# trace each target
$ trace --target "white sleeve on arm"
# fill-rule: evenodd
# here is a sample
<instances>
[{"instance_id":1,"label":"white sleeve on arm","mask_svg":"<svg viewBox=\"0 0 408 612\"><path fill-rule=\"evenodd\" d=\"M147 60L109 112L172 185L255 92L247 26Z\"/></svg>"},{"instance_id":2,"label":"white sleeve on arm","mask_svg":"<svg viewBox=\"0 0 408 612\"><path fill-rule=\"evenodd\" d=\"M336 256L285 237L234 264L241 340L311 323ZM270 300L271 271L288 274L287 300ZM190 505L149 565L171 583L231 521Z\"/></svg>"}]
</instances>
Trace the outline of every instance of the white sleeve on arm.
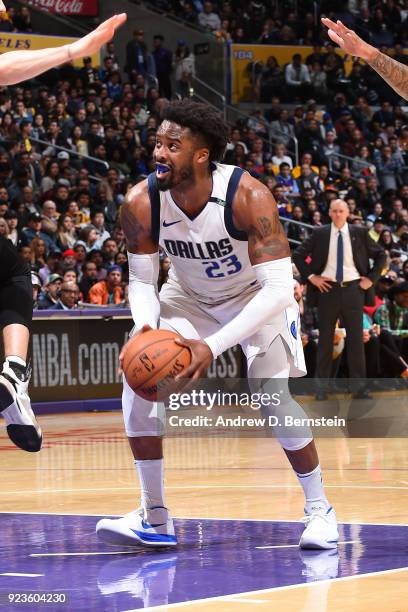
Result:
<instances>
[{"instance_id":1,"label":"white sleeve on arm","mask_svg":"<svg viewBox=\"0 0 408 612\"><path fill-rule=\"evenodd\" d=\"M259 264L253 266L258 281L262 287L243 309L240 313L215 333L203 339L209 346L215 358L229 348L239 343L259 330L262 326L271 321L271 319L293 303L294 298L293 277L291 259L285 258Z\"/></svg>"},{"instance_id":2,"label":"white sleeve on arm","mask_svg":"<svg viewBox=\"0 0 408 612\"><path fill-rule=\"evenodd\" d=\"M136 254L128 252L129 274L129 301L133 319L137 330L141 329L143 325L148 324L155 330L158 326L160 314L160 306L157 286L159 270L159 253L147 254Z\"/></svg>"}]
</instances>

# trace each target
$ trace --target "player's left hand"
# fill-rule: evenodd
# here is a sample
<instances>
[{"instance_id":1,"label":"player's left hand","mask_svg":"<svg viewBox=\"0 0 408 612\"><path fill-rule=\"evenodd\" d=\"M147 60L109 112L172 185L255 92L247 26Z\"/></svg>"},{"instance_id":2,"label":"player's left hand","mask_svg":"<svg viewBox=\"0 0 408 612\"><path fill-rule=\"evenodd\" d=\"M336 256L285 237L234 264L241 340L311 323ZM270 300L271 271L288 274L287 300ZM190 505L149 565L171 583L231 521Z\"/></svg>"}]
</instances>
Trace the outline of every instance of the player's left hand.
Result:
<instances>
[{"instance_id":1,"label":"player's left hand","mask_svg":"<svg viewBox=\"0 0 408 612\"><path fill-rule=\"evenodd\" d=\"M360 283L359 284L361 289L366 290L370 288L373 284L371 280L367 277L362 276L360 279Z\"/></svg>"},{"instance_id":2,"label":"player's left hand","mask_svg":"<svg viewBox=\"0 0 408 612\"><path fill-rule=\"evenodd\" d=\"M377 50L362 39L352 30L348 28L339 20L335 22L327 18L323 17L321 20L324 25L328 28L328 34L332 41L336 43L348 54L359 57L367 61L371 61L378 52Z\"/></svg>"},{"instance_id":3,"label":"player's left hand","mask_svg":"<svg viewBox=\"0 0 408 612\"><path fill-rule=\"evenodd\" d=\"M98 51L101 47L112 39L117 28L124 24L128 16L125 13L112 16L101 24L94 30L85 36L69 45L69 51L72 59L78 59L87 56L91 56Z\"/></svg>"},{"instance_id":4,"label":"player's left hand","mask_svg":"<svg viewBox=\"0 0 408 612\"><path fill-rule=\"evenodd\" d=\"M200 340L195 340L187 339L180 337L182 338L174 340L176 343L189 349L192 357L190 366L181 372L175 379L177 381L184 379L196 380L205 376L207 369L213 361L213 355L211 350L207 344Z\"/></svg>"}]
</instances>

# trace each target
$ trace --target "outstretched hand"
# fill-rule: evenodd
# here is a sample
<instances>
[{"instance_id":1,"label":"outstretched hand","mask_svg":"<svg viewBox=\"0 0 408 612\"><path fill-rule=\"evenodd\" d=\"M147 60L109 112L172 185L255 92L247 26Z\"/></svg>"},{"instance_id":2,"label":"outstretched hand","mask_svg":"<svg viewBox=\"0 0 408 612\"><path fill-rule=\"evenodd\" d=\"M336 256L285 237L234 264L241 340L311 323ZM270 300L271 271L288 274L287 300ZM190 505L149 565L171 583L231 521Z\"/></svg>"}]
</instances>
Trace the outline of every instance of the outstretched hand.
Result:
<instances>
[{"instance_id":1,"label":"outstretched hand","mask_svg":"<svg viewBox=\"0 0 408 612\"><path fill-rule=\"evenodd\" d=\"M94 30L85 36L69 45L69 52L72 60L77 59L87 56L90 56L99 51L101 47L112 39L117 29L126 22L127 16L125 13L112 16L101 24Z\"/></svg>"},{"instance_id":2,"label":"outstretched hand","mask_svg":"<svg viewBox=\"0 0 408 612\"><path fill-rule=\"evenodd\" d=\"M321 21L328 28L328 35L332 41L339 45L345 52L351 55L359 57L367 61L373 60L378 51L362 39L352 30L348 28L339 20L335 22L327 18L322 18Z\"/></svg>"}]
</instances>

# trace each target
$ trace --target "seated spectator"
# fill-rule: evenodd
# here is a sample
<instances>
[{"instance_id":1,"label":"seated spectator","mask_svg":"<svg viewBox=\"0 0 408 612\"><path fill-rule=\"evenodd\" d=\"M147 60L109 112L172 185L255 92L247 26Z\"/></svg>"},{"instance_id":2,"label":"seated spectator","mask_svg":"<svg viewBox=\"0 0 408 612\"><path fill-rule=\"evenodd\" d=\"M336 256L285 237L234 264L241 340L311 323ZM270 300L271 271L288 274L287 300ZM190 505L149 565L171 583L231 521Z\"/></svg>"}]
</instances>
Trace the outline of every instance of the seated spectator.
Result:
<instances>
[{"instance_id":1,"label":"seated spectator","mask_svg":"<svg viewBox=\"0 0 408 612\"><path fill-rule=\"evenodd\" d=\"M49 235L41 230L42 224L42 217L38 212L34 212L29 214L27 225L22 231L21 237L23 245L30 245L34 238L39 238L44 242L46 247L46 251L53 248L53 242Z\"/></svg>"},{"instance_id":2,"label":"seated spectator","mask_svg":"<svg viewBox=\"0 0 408 612\"><path fill-rule=\"evenodd\" d=\"M334 130L327 130L324 142L322 145L322 150L326 161L330 168L334 170L339 170L341 166L340 158L336 154L340 153L340 148L338 144L336 144L336 134Z\"/></svg>"},{"instance_id":3,"label":"seated spectator","mask_svg":"<svg viewBox=\"0 0 408 612\"><path fill-rule=\"evenodd\" d=\"M317 197L316 196L320 189L319 178L317 174L313 171L311 166L305 163L301 167L301 172L299 178L296 180L299 192L303 195L306 190L312 190L313 197Z\"/></svg>"},{"instance_id":4,"label":"seated spectator","mask_svg":"<svg viewBox=\"0 0 408 612\"><path fill-rule=\"evenodd\" d=\"M289 165L292 170L293 164L291 159L286 153L286 148L283 143L279 143L275 145L275 153L271 160L273 165L275 166L274 171L277 175L281 163L285 163Z\"/></svg>"},{"instance_id":5,"label":"seated spectator","mask_svg":"<svg viewBox=\"0 0 408 612\"><path fill-rule=\"evenodd\" d=\"M309 67L313 96L315 96L318 101L322 102L326 101L328 93L327 82L327 76L322 67L321 63L318 60Z\"/></svg>"},{"instance_id":6,"label":"seated spectator","mask_svg":"<svg viewBox=\"0 0 408 612\"><path fill-rule=\"evenodd\" d=\"M61 287L63 280L62 276L54 273L49 275L43 287L43 290L38 301L37 308L39 310L45 310L55 307L58 301L60 294Z\"/></svg>"},{"instance_id":7,"label":"seated spectator","mask_svg":"<svg viewBox=\"0 0 408 612\"><path fill-rule=\"evenodd\" d=\"M406 281L398 285L394 285L388 292L388 298L386 298L384 303L377 308L374 314L374 320L381 328L380 341L384 331L389 347L389 336L392 336L392 348L398 353L400 362L401 362L399 375L404 378L408 378L408 283Z\"/></svg>"},{"instance_id":8,"label":"seated spectator","mask_svg":"<svg viewBox=\"0 0 408 612\"><path fill-rule=\"evenodd\" d=\"M283 71L277 60L274 56L269 56L266 63L258 77L256 85L259 92L259 99L261 103L268 103L275 92L281 90L285 83Z\"/></svg>"},{"instance_id":9,"label":"seated spectator","mask_svg":"<svg viewBox=\"0 0 408 612\"><path fill-rule=\"evenodd\" d=\"M43 194L51 193L57 182L60 177L60 170L59 165L57 161L51 159L48 163L45 172L45 174L41 181L41 190Z\"/></svg>"},{"instance_id":10,"label":"seated spectator","mask_svg":"<svg viewBox=\"0 0 408 612\"><path fill-rule=\"evenodd\" d=\"M87 253L94 249L98 249L97 243L99 236L97 228L93 225L90 224L81 229L79 235L79 239L84 243Z\"/></svg>"},{"instance_id":11,"label":"seated spectator","mask_svg":"<svg viewBox=\"0 0 408 612\"><path fill-rule=\"evenodd\" d=\"M30 244L32 256L31 259L31 264L32 270L35 270L37 272L43 267L45 266L45 262L47 253L47 249L45 241L38 237L34 237Z\"/></svg>"},{"instance_id":12,"label":"seated spectator","mask_svg":"<svg viewBox=\"0 0 408 612\"><path fill-rule=\"evenodd\" d=\"M98 233L98 238L94 245L95 248L100 249L106 240L110 238L110 234L105 226L105 216L103 210L99 209L100 208L95 208L91 215L91 223L96 229Z\"/></svg>"},{"instance_id":13,"label":"seated spectator","mask_svg":"<svg viewBox=\"0 0 408 612\"><path fill-rule=\"evenodd\" d=\"M391 190L397 190L398 186L398 180L401 174L403 167L403 163L400 158L393 153L391 147L387 145L382 147L381 152L374 153L374 160L380 180L381 186L384 191Z\"/></svg>"},{"instance_id":14,"label":"seated spectator","mask_svg":"<svg viewBox=\"0 0 408 612\"><path fill-rule=\"evenodd\" d=\"M58 219L60 215L57 211L56 203L51 200L46 200L43 204L41 209L42 221L42 231L49 235L55 244L57 235L58 227Z\"/></svg>"},{"instance_id":15,"label":"seated spectator","mask_svg":"<svg viewBox=\"0 0 408 612\"><path fill-rule=\"evenodd\" d=\"M389 256L391 251L391 250L396 249L396 244L393 238L391 231L388 229L383 229L380 234L377 242L382 246L387 253Z\"/></svg>"},{"instance_id":16,"label":"seated spectator","mask_svg":"<svg viewBox=\"0 0 408 612\"><path fill-rule=\"evenodd\" d=\"M97 273L97 268L95 263L90 261L85 261L82 266L82 277L79 283L79 288L81 292L84 303L88 301L88 295L91 288L94 285L98 282Z\"/></svg>"},{"instance_id":17,"label":"seated spectator","mask_svg":"<svg viewBox=\"0 0 408 612\"><path fill-rule=\"evenodd\" d=\"M288 163L282 162L279 167L279 173L276 178L278 184L284 188L284 194L286 197L291 196L297 197L299 194L299 189L298 185L296 181L293 177L291 173L291 169Z\"/></svg>"},{"instance_id":18,"label":"seated spectator","mask_svg":"<svg viewBox=\"0 0 408 612\"><path fill-rule=\"evenodd\" d=\"M344 198L346 197L353 185L353 180L349 166L343 166L340 173L340 177L334 181L339 193L339 197Z\"/></svg>"},{"instance_id":19,"label":"seated spectator","mask_svg":"<svg viewBox=\"0 0 408 612\"><path fill-rule=\"evenodd\" d=\"M374 221L372 229L369 232L369 236L376 242L378 241L382 232L385 228L385 226L384 219L381 217L377 217Z\"/></svg>"},{"instance_id":20,"label":"seated spectator","mask_svg":"<svg viewBox=\"0 0 408 612\"><path fill-rule=\"evenodd\" d=\"M296 242L290 246L296 246L296 243L302 242L307 236L307 230L301 225L294 224L290 223L287 229L287 236L290 242L292 240ZM304 216L303 208L301 204L294 204L292 211L292 219L299 222L304 223L308 222Z\"/></svg>"},{"instance_id":21,"label":"seated spectator","mask_svg":"<svg viewBox=\"0 0 408 612\"><path fill-rule=\"evenodd\" d=\"M362 145L358 150L355 156L351 166L353 173L358 174L365 176L375 174L376 170L375 166L372 159L370 150L367 145Z\"/></svg>"},{"instance_id":22,"label":"seated spectator","mask_svg":"<svg viewBox=\"0 0 408 612\"><path fill-rule=\"evenodd\" d=\"M287 109L282 109L279 113L279 119L272 121L270 125L270 137L282 143L287 147L288 147L292 139L295 134L295 130L293 125L289 121L289 113Z\"/></svg>"},{"instance_id":23,"label":"seated spectator","mask_svg":"<svg viewBox=\"0 0 408 612\"><path fill-rule=\"evenodd\" d=\"M299 146L301 153L307 152L312 154L312 159L315 164L318 165L326 160L322 152L322 148L324 143L321 134L319 123L314 119L310 119L298 133Z\"/></svg>"},{"instance_id":24,"label":"seated spectator","mask_svg":"<svg viewBox=\"0 0 408 612\"><path fill-rule=\"evenodd\" d=\"M79 298L79 288L75 281L64 281L61 286L59 298L56 304L49 309L52 310L69 310L74 309L78 307L77 303Z\"/></svg>"},{"instance_id":25,"label":"seated spectator","mask_svg":"<svg viewBox=\"0 0 408 612\"><path fill-rule=\"evenodd\" d=\"M77 232L75 227L74 222L70 214L63 214L58 218L57 225L56 243L58 248L62 251L73 248L78 238Z\"/></svg>"},{"instance_id":26,"label":"seated spectator","mask_svg":"<svg viewBox=\"0 0 408 612\"><path fill-rule=\"evenodd\" d=\"M122 281L122 271L120 266L116 265L113 265L108 268L106 279L103 280L93 285L89 291L88 296L88 302L92 304L103 305L117 305L121 303L123 299L123 293L121 285Z\"/></svg>"},{"instance_id":27,"label":"seated spectator","mask_svg":"<svg viewBox=\"0 0 408 612\"><path fill-rule=\"evenodd\" d=\"M301 155L300 165L295 166L293 169L292 174L295 179L299 178L302 172L303 166L308 165L311 169L313 173L317 176L319 175L319 167L315 165L312 165L312 153L306 152Z\"/></svg>"},{"instance_id":28,"label":"seated spectator","mask_svg":"<svg viewBox=\"0 0 408 612\"><path fill-rule=\"evenodd\" d=\"M292 56L292 62L287 65L285 71L285 80L288 91L289 98L293 96L304 99L311 97L312 90L311 80L308 68L305 64L302 64L302 59L300 54L297 53Z\"/></svg>"},{"instance_id":29,"label":"seated spectator","mask_svg":"<svg viewBox=\"0 0 408 612\"><path fill-rule=\"evenodd\" d=\"M8 225L8 233L7 237L13 244L13 245L17 247L21 241L21 230L18 226L18 216L15 210L9 209L5 212L4 218Z\"/></svg>"},{"instance_id":30,"label":"seated spectator","mask_svg":"<svg viewBox=\"0 0 408 612\"><path fill-rule=\"evenodd\" d=\"M199 13L198 18L198 24L203 28L208 31L212 32L220 29L221 25L221 21L219 15L213 11L213 3L208 0L204 2L203 11Z\"/></svg>"},{"instance_id":31,"label":"seated spectator","mask_svg":"<svg viewBox=\"0 0 408 612\"><path fill-rule=\"evenodd\" d=\"M326 74L327 80L327 85L328 89L332 91L336 91L338 82L340 78L344 76L344 62L342 58L336 51L335 47L330 43L326 43L326 50L327 52L324 58L323 65L323 69Z\"/></svg>"}]
</instances>

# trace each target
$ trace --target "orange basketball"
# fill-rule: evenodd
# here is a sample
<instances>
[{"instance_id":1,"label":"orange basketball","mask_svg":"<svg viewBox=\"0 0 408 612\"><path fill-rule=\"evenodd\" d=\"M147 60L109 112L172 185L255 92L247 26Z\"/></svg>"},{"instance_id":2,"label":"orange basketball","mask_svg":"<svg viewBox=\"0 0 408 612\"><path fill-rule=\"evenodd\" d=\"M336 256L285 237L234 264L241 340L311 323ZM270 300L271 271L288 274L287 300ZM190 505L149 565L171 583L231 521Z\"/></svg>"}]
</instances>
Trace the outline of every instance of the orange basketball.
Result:
<instances>
[{"instance_id":1,"label":"orange basketball","mask_svg":"<svg viewBox=\"0 0 408 612\"><path fill-rule=\"evenodd\" d=\"M174 381L175 376L191 364L191 354L188 348L176 344L175 339L181 337L173 331L160 330L150 330L134 336L129 341L126 346L123 363L123 371L128 384L138 396L151 401L162 400L167 398L170 394L178 391L182 385Z\"/></svg>"}]
</instances>

